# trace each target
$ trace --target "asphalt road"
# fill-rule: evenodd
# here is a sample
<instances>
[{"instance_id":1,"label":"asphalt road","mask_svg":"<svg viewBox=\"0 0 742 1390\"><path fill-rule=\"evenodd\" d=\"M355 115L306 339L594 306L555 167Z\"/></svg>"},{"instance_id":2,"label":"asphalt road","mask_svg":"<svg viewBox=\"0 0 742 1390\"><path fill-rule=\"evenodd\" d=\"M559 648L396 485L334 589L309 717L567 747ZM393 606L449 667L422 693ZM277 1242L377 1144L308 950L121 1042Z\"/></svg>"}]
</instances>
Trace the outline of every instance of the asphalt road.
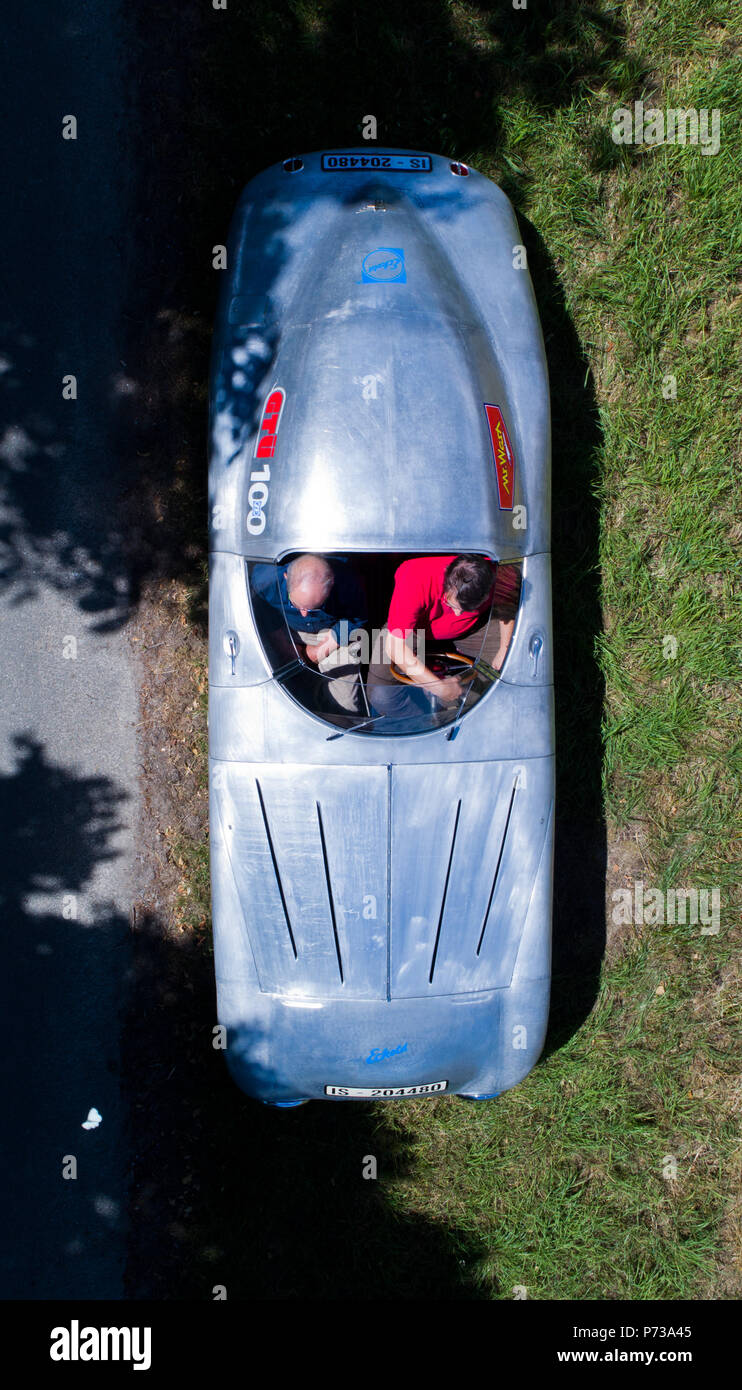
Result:
<instances>
[{"instance_id":1,"label":"asphalt road","mask_svg":"<svg viewBox=\"0 0 742 1390\"><path fill-rule=\"evenodd\" d=\"M2 101L6 153L4 163L3 255L0 261L0 457L2 488L0 523L0 725L2 964L0 971L2 1195L0 1295L5 1298L121 1298L126 1236L126 1113L120 1089L119 1017L131 968L129 923L137 820L135 679L127 649L128 578L117 525L117 501L125 467L116 458L117 413L130 388L122 361L123 276L121 264L130 198L120 142L125 124L119 1L37 0L32 6L15 1L5 19ZM63 117L77 118L77 140L62 139ZM78 399L63 399L63 377L75 375ZM103 1119L95 1127L82 1128L93 1106Z\"/></svg>"}]
</instances>

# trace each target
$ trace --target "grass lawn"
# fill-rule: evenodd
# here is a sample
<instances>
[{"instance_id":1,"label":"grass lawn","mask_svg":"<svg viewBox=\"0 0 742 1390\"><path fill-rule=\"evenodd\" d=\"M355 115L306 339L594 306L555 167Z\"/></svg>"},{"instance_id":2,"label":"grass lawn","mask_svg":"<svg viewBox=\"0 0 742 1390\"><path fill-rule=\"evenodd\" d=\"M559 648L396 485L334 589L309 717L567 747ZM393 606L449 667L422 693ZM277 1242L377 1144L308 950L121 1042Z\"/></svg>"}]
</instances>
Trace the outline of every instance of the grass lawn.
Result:
<instances>
[{"instance_id":1,"label":"grass lawn","mask_svg":"<svg viewBox=\"0 0 742 1390\"><path fill-rule=\"evenodd\" d=\"M313 1289L330 1298L366 1279L369 1296L510 1299L523 1286L532 1300L738 1298L742 1292L740 1009L740 828L742 824L742 714L740 694L740 443L742 266L742 12L719 0L533 5L523 12L458 2L375 7L372 35L365 8L308 2L280 7L257 3L247 15L193 20L201 44L187 114L189 157L172 142L193 249L174 263L162 308L182 336L162 340L163 360L184 377L167 408L179 441L158 444L166 472L176 449L187 463L167 492L166 506L185 509L193 543L188 560L163 578L197 639L192 668L197 727L190 765L202 791L206 777L203 611L203 457L205 353L216 291L206 249L223 238L238 188L251 174L288 152L358 142L365 112L379 118L379 143L452 154L501 183L519 214L548 347L554 430L553 495L559 818L554 1009L544 1058L521 1086L481 1108L447 1099L373 1107L308 1107L289 1119L262 1113L225 1082L198 1149L204 1172L183 1224L175 1296L198 1295L226 1266L234 1297L248 1296L259 1283L280 1298ZM615 145L610 136L613 109L639 99L656 108L719 108L722 131L717 155L688 145ZM614 892L639 880L649 889L719 889L720 929L614 921ZM206 840L177 826L169 850L183 878L177 918L203 973L209 970ZM251 1148L251 1173L277 1211L270 1223L241 1205L240 1185L223 1173L237 1136ZM157 88L167 131L178 103L163 80ZM378 1182L360 1180L363 1152L379 1157ZM581 878L582 845L592 847L590 893ZM603 920L607 942L597 987L584 982L602 952ZM249 54L254 87L241 75L235 53Z\"/></svg>"}]
</instances>

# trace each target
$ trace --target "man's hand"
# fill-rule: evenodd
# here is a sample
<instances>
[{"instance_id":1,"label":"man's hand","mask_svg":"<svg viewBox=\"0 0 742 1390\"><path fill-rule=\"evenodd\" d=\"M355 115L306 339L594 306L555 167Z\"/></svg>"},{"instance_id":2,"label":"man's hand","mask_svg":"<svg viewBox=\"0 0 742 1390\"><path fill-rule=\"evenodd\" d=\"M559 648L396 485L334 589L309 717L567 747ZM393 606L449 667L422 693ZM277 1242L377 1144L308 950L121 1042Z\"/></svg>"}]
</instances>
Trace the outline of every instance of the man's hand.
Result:
<instances>
[{"instance_id":1,"label":"man's hand","mask_svg":"<svg viewBox=\"0 0 742 1390\"><path fill-rule=\"evenodd\" d=\"M320 640L312 647L307 646L307 654L313 662L318 663L327 657L333 651L337 649L339 645L331 631L324 634L320 634Z\"/></svg>"},{"instance_id":2,"label":"man's hand","mask_svg":"<svg viewBox=\"0 0 742 1390\"><path fill-rule=\"evenodd\" d=\"M499 672L501 668L510 645L515 624L515 619L505 622L501 620L500 624L499 645L498 650L491 663L495 670Z\"/></svg>"},{"instance_id":3,"label":"man's hand","mask_svg":"<svg viewBox=\"0 0 742 1390\"><path fill-rule=\"evenodd\" d=\"M409 676L413 683L424 688L443 702L450 703L459 700L464 692L458 676L436 677L410 649L401 637L386 633L386 649L387 657L398 666Z\"/></svg>"},{"instance_id":4,"label":"man's hand","mask_svg":"<svg viewBox=\"0 0 742 1390\"><path fill-rule=\"evenodd\" d=\"M460 699L464 692L459 678L455 676L448 676L436 681L432 690L436 697L446 703L450 703Z\"/></svg>"}]
</instances>

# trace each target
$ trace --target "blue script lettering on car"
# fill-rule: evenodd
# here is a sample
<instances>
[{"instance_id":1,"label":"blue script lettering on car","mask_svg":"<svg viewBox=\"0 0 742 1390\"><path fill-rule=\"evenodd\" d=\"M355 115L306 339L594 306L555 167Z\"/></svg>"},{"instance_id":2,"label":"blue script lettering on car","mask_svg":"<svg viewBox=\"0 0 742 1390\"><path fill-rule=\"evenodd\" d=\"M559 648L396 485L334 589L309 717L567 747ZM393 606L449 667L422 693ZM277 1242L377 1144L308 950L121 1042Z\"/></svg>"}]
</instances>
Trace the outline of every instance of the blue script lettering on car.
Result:
<instances>
[{"instance_id":1,"label":"blue script lettering on car","mask_svg":"<svg viewBox=\"0 0 742 1390\"><path fill-rule=\"evenodd\" d=\"M408 1046L407 1041L392 1049L384 1048L380 1050L376 1048L372 1049L369 1055L366 1059L366 1064L382 1061L405 1052Z\"/></svg>"},{"instance_id":2,"label":"blue script lettering on car","mask_svg":"<svg viewBox=\"0 0 742 1390\"><path fill-rule=\"evenodd\" d=\"M366 254L362 261L361 269L362 283L406 283L406 272L403 248L381 246Z\"/></svg>"}]
</instances>

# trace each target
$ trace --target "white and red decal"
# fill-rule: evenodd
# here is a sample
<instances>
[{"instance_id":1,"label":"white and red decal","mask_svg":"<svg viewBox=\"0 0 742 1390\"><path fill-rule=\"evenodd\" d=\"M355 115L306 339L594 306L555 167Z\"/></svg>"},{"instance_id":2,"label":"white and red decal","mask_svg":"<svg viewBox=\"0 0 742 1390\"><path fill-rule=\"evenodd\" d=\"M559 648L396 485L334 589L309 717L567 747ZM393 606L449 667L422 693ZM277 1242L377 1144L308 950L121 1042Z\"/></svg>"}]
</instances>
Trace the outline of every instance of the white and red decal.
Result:
<instances>
[{"instance_id":1,"label":"white and red decal","mask_svg":"<svg viewBox=\"0 0 742 1390\"><path fill-rule=\"evenodd\" d=\"M264 404L254 451L254 460L267 460L274 457L279 426L285 399L285 393L282 388L276 387L269 394ZM253 467L250 474L250 484L247 497L250 508L246 523L249 534L256 536L261 534L265 527L266 521L264 510L269 494L269 483L271 475L269 463L263 462L261 467Z\"/></svg>"},{"instance_id":2,"label":"white and red decal","mask_svg":"<svg viewBox=\"0 0 742 1390\"><path fill-rule=\"evenodd\" d=\"M504 510L512 510L514 502L514 478L515 462L512 448L501 410L498 406L485 403L484 407L487 419L494 457L497 482L499 507Z\"/></svg>"}]
</instances>

